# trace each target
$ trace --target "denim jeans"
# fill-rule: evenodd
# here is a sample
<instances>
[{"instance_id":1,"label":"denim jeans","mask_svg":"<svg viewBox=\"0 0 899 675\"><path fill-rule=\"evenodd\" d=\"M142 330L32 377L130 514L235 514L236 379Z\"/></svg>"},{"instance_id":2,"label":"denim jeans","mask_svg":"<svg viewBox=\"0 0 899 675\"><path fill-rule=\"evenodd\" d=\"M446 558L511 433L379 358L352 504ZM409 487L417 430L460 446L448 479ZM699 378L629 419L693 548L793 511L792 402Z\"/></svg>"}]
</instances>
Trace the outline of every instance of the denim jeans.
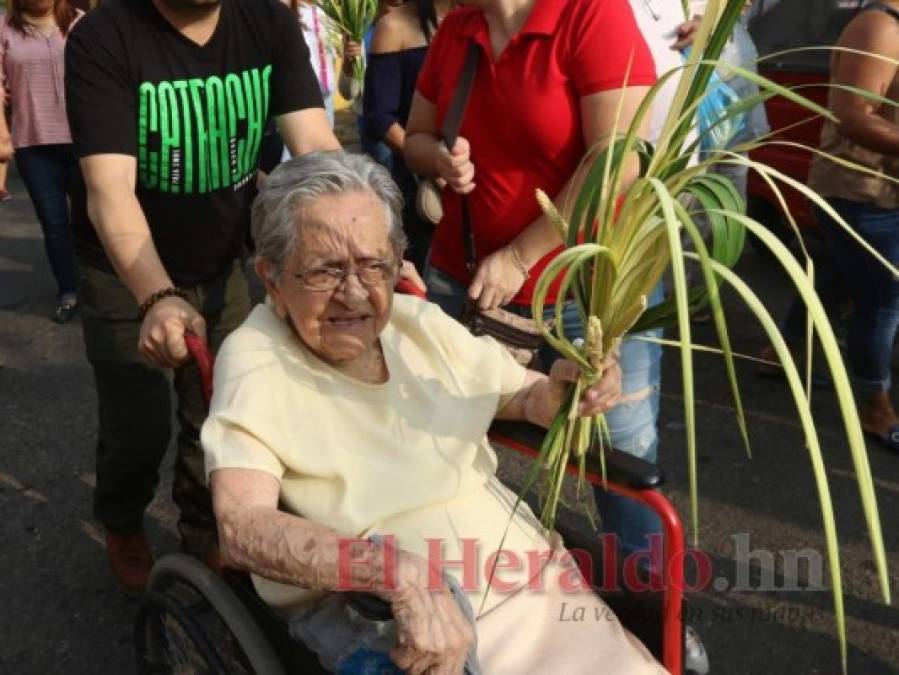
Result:
<instances>
[{"instance_id":1,"label":"denim jeans","mask_svg":"<svg viewBox=\"0 0 899 675\"><path fill-rule=\"evenodd\" d=\"M78 285L67 192L72 180L76 159L72 144L23 146L17 149L15 155L17 167L30 197L43 232L46 255L57 284L59 301L75 299Z\"/></svg>"},{"instance_id":2,"label":"denim jeans","mask_svg":"<svg viewBox=\"0 0 899 675\"><path fill-rule=\"evenodd\" d=\"M657 422L659 407L661 372L661 345L630 338L624 340L621 347L622 389L624 401L606 414L612 442L614 447L652 463L656 462L658 441ZM618 535L619 551L625 555L636 550L649 550L648 535L661 531L661 523L651 510L632 500L608 493L598 488L595 492L604 531ZM428 265L425 269L424 280L428 288L428 299L437 304L450 316L459 317L465 305L468 290L452 278ZM565 332L568 337L583 336L583 327L575 303L567 303L563 313ZM547 345L539 356L547 368L560 355ZM649 300L650 307L661 302L664 292L660 282ZM530 317L530 306L509 308ZM645 335L660 337L662 331L652 331ZM545 308L545 314L554 313L554 307Z\"/></svg>"},{"instance_id":3,"label":"denim jeans","mask_svg":"<svg viewBox=\"0 0 899 675\"><path fill-rule=\"evenodd\" d=\"M96 485L94 495L94 516L109 530L125 534L141 529L145 509L152 499L159 480L159 466L172 439L172 388L177 395L177 416L179 427L172 496L180 511L178 528L186 549L196 555L206 555L215 544L216 536L211 501L205 482L204 457L199 442L199 430L206 416L198 372L192 362L170 372L149 364L137 350L140 325L136 318L138 306L125 285L114 275L83 263L81 267L83 331L87 356L93 368L98 398L99 427L96 454ZM214 353L226 336L242 322L251 308L245 279L241 266L237 264L213 280L188 290L188 300L205 318L209 343Z\"/></svg>"},{"instance_id":4,"label":"denim jeans","mask_svg":"<svg viewBox=\"0 0 899 675\"><path fill-rule=\"evenodd\" d=\"M848 319L847 350L850 368L857 393L862 396L888 391L891 387L891 357L893 344L899 322L899 283L885 267L874 259L840 226L819 210L815 213L819 220L825 240L832 253L839 274L852 301L852 311ZM893 265L899 265L899 209L882 209L868 204L841 199L828 199L829 203L850 226L858 234Z\"/></svg>"}]
</instances>

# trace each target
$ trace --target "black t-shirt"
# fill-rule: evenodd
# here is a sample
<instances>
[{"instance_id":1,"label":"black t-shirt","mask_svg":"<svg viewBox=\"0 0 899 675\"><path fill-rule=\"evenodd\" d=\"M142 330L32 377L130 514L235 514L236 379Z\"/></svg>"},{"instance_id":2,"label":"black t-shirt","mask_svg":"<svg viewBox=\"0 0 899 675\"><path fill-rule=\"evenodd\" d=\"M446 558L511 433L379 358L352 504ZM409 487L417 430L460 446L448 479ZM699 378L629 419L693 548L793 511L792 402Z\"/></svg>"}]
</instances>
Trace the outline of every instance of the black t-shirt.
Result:
<instances>
[{"instance_id":1,"label":"black t-shirt","mask_svg":"<svg viewBox=\"0 0 899 675\"><path fill-rule=\"evenodd\" d=\"M248 224L260 144L268 117L322 105L320 89L309 61L309 53L295 15L277 0L223 0L218 24L210 40L201 47L185 37L162 17L150 0L108 0L77 24L66 42L66 91L69 120L78 154L84 156L107 153L132 155L138 160L136 192L164 266L177 285L193 285L219 274L240 254ZM87 263L105 269L112 269L87 216L83 180L73 193L73 227L78 251Z\"/></svg>"}]
</instances>

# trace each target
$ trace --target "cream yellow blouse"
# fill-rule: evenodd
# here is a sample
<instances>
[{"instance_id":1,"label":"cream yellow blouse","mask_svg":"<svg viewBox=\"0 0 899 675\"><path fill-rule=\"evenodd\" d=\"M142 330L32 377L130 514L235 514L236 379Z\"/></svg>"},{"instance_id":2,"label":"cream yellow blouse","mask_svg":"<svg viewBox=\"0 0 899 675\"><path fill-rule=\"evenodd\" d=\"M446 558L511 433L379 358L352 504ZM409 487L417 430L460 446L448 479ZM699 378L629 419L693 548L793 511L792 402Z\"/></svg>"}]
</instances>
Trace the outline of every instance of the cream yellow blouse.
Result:
<instances>
[{"instance_id":1,"label":"cream yellow blouse","mask_svg":"<svg viewBox=\"0 0 899 675\"><path fill-rule=\"evenodd\" d=\"M280 479L283 509L355 537L395 534L400 547L426 557L429 538L441 539L443 560L461 560L465 539L476 539L476 585L468 595L476 611L481 607L489 556L497 550L505 532L504 549L516 551L523 563L521 570L504 569L502 580L525 582L533 571L526 558L548 548L546 537L526 505L522 505L508 528L515 497L495 476L497 459L484 434L499 408L521 387L526 373L496 341L486 337L477 338L431 303L398 294L381 340L390 378L376 386L351 379L314 356L268 306L257 306L243 325L224 342L217 359L211 413L201 432L208 474L220 468L250 468L265 471ZM256 587L265 601L286 611L310 598L309 591L257 578ZM472 585L459 567L446 568L464 587ZM491 589L485 611L504 597Z\"/></svg>"}]
</instances>

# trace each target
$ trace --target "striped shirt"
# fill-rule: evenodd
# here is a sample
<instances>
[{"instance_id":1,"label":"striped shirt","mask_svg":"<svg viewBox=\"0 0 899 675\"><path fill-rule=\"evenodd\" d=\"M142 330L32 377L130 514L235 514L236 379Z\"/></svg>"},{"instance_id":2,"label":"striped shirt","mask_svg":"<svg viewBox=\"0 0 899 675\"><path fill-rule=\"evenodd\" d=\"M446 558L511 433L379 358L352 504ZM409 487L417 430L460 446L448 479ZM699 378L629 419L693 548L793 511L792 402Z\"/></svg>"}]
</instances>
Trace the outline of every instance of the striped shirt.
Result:
<instances>
[{"instance_id":1,"label":"striped shirt","mask_svg":"<svg viewBox=\"0 0 899 675\"><path fill-rule=\"evenodd\" d=\"M65 38L57 28L48 36L33 28L27 26L24 34L10 26L6 17L0 17L0 85L8 97L11 108L10 124L14 148L42 145L72 143L66 112L64 84L64 60ZM84 14L79 11L76 21Z\"/></svg>"}]
</instances>

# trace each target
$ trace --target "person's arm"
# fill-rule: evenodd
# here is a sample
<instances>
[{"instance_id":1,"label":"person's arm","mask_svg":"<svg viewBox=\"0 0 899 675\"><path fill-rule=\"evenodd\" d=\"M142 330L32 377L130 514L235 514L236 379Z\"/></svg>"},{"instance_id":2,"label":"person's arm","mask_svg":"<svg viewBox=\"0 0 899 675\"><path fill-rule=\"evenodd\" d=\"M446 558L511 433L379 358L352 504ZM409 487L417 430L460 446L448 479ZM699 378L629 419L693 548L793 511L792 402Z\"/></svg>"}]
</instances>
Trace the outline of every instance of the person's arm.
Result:
<instances>
[{"instance_id":1,"label":"person's arm","mask_svg":"<svg viewBox=\"0 0 899 675\"><path fill-rule=\"evenodd\" d=\"M295 111L278 116L277 121L278 130L285 145L292 156L297 156L320 150L338 150L342 148L329 123L324 108L315 107Z\"/></svg>"},{"instance_id":2,"label":"person's arm","mask_svg":"<svg viewBox=\"0 0 899 675\"><path fill-rule=\"evenodd\" d=\"M838 130L843 136L864 147L879 153L894 156L899 155L899 126L881 116L882 103L834 88L830 92L830 103L833 111L839 119ZM856 17L847 27L839 39L838 46L880 55L895 60L899 59L899 22L881 11L867 11ZM832 75L832 82L869 91L881 96L889 97L889 92L897 86L897 67L895 63L872 57L840 51L834 59L835 65Z\"/></svg>"},{"instance_id":3,"label":"person's arm","mask_svg":"<svg viewBox=\"0 0 899 675\"><path fill-rule=\"evenodd\" d=\"M113 267L139 304L155 293L174 285L161 262L153 242L147 221L135 193L137 166L137 145L135 88L130 73L125 69L124 47L117 39L109 38L109 26L103 27L104 15L95 15L78 22L68 36L65 50L67 116L86 185L88 214ZM205 338L205 321L187 302L175 297L167 297L154 304L142 321L138 348L151 360L162 367L174 367L189 359L183 336L188 329Z\"/></svg>"},{"instance_id":4,"label":"person's arm","mask_svg":"<svg viewBox=\"0 0 899 675\"><path fill-rule=\"evenodd\" d=\"M474 633L449 591L441 584L436 588L431 588L432 574L424 558L396 549L396 568L386 566L383 546L365 543L343 544L353 539L316 523L278 510L279 482L275 476L259 470L239 468L223 468L212 471L210 482L222 556L226 565L246 570L275 581L314 590L349 590L344 586L350 581L354 590L365 589L390 602L397 627L397 644L391 652L391 658L404 670L454 675L461 673ZM368 564L349 564L349 556L364 556Z\"/></svg>"},{"instance_id":5,"label":"person's arm","mask_svg":"<svg viewBox=\"0 0 899 675\"><path fill-rule=\"evenodd\" d=\"M475 168L470 159L470 145L464 137L459 136L451 152L447 149L436 128L436 105L417 91L414 95L406 128L406 135L403 154L407 166L416 174L445 181L450 188L461 194L467 194L475 188Z\"/></svg>"},{"instance_id":6,"label":"person's arm","mask_svg":"<svg viewBox=\"0 0 899 675\"><path fill-rule=\"evenodd\" d=\"M517 421L525 421L548 428L563 401L569 385L580 377L580 368L569 360L559 359L552 365L549 376L529 369L520 389L497 412L495 419ZM579 412L583 417L605 412L616 406L621 397L621 372L617 355L611 354L606 358L602 376L596 383L583 392L579 406Z\"/></svg>"},{"instance_id":7,"label":"person's arm","mask_svg":"<svg viewBox=\"0 0 899 675\"><path fill-rule=\"evenodd\" d=\"M87 203L88 215L115 270L140 305L155 292L174 285L163 265L154 246L147 221L135 194L136 162L134 156L111 154L99 154L81 158L81 166L87 190ZM139 348L149 359L164 367L176 367L190 358L182 337L188 329L205 339L205 321L189 303L177 297L166 297L153 304L141 325Z\"/></svg>"},{"instance_id":8,"label":"person's arm","mask_svg":"<svg viewBox=\"0 0 899 675\"><path fill-rule=\"evenodd\" d=\"M505 305L513 299L527 279L520 266L529 269L562 243L556 228L542 214L506 246L485 258L478 267L468 293L469 297L478 302L479 307L487 309ZM631 87L596 93L583 97L580 102L583 138L587 149L605 145L608 141L610 130L615 129L616 116L620 104L621 108L617 129L624 132L628 129L639 106L648 91L648 87ZM579 186L582 177L576 172L568 180L553 200L560 212L571 191ZM636 159L626 165L621 188L625 191L638 174L638 165ZM583 171L589 171L590 163L586 162Z\"/></svg>"},{"instance_id":9,"label":"person's arm","mask_svg":"<svg viewBox=\"0 0 899 675\"><path fill-rule=\"evenodd\" d=\"M10 131L6 120L5 107L3 103L5 100L5 91L0 87L0 162L8 161L13 156L13 149Z\"/></svg>"}]
</instances>

